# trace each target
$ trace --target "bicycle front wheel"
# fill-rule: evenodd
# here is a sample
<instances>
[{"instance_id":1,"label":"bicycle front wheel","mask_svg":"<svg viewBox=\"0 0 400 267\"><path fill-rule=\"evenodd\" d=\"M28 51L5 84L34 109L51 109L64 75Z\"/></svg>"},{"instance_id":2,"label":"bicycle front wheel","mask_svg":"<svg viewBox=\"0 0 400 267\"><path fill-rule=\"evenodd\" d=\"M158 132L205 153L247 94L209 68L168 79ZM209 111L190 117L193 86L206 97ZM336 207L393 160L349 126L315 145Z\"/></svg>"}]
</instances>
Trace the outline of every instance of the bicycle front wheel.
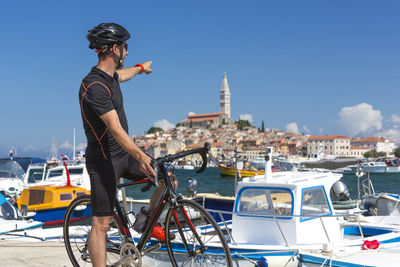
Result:
<instances>
[{"instance_id":1,"label":"bicycle front wheel","mask_svg":"<svg viewBox=\"0 0 400 267\"><path fill-rule=\"evenodd\" d=\"M167 214L165 227L166 233L166 244L170 260L173 266L233 266L229 248L224 235L215 220L201 205L193 201L186 199L178 200L177 208L170 208Z\"/></svg>"},{"instance_id":2,"label":"bicycle front wheel","mask_svg":"<svg viewBox=\"0 0 400 267\"><path fill-rule=\"evenodd\" d=\"M92 226L92 213L90 196L82 196L72 201L67 210L64 219L63 231L65 247L72 264L76 267L81 266L91 266L91 262L88 247L88 239ZM114 223L112 218L106 237L106 252L107 264L111 264L117 262L120 258L120 251L122 236L118 224Z\"/></svg>"}]
</instances>

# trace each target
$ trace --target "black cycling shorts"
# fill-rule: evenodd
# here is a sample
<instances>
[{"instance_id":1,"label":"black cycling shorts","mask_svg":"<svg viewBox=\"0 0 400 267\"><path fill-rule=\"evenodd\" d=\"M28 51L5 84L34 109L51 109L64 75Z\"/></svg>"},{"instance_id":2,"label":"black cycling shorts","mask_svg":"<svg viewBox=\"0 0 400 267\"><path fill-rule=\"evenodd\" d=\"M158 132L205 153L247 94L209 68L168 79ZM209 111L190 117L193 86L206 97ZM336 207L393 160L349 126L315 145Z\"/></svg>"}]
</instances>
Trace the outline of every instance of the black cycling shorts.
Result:
<instances>
[{"instance_id":1,"label":"black cycling shorts","mask_svg":"<svg viewBox=\"0 0 400 267\"><path fill-rule=\"evenodd\" d=\"M114 210L116 194L116 185L121 177L135 181L144 179L147 177L140 171L139 162L127 153L123 157L113 158L107 160L103 158L87 159L86 166L90 178L91 188L91 197L93 216L111 216Z\"/></svg>"}]
</instances>

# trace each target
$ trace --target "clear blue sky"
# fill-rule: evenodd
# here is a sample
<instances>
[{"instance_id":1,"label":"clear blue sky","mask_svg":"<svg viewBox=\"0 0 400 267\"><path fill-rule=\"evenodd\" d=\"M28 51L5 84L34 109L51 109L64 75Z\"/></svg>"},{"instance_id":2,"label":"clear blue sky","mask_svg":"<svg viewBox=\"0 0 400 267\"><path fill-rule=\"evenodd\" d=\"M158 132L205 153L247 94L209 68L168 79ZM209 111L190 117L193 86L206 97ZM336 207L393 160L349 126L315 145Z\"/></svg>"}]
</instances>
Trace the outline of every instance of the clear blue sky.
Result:
<instances>
[{"instance_id":1,"label":"clear blue sky","mask_svg":"<svg viewBox=\"0 0 400 267\"><path fill-rule=\"evenodd\" d=\"M267 128L296 130L313 134L377 135L388 134L393 140L399 132L400 113L399 109L400 63L400 1L320 1L172 1L8 1L2 5L0 45L2 52L0 64L1 77L0 120L0 148L5 151L10 146L48 149L53 135L60 145L66 141L72 143L73 128L77 129L77 143L85 143L78 101L78 89L81 80L97 62L96 54L89 48L85 36L88 30L102 22L116 22L126 27L133 37L129 42L129 54L126 60L128 66L152 59L154 72L151 76L143 75L121 85L131 134L140 135L157 121L165 119L174 124L186 118L187 112L204 113L219 111L219 93L223 73L227 72L232 97L231 102L232 118L236 120L243 114L251 114L254 125L259 127L263 119Z\"/></svg>"}]
</instances>

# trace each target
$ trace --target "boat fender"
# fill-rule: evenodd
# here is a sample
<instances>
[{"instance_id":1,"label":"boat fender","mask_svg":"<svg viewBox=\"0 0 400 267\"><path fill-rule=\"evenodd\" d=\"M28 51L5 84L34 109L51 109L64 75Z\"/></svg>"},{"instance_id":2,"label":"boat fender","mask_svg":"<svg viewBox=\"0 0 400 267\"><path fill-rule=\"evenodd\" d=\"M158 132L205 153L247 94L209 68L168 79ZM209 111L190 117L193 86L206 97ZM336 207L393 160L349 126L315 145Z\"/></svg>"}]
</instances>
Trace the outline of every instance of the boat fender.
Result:
<instances>
[{"instance_id":1,"label":"boat fender","mask_svg":"<svg viewBox=\"0 0 400 267\"><path fill-rule=\"evenodd\" d=\"M380 244L379 241L375 240L369 241L370 240L365 240L363 244L362 245L362 250L375 249L379 248Z\"/></svg>"},{"instance_id":2,"label":"boat fender","mask_svg":"<svg viewBox=\"0 0 400 267\"><path fill-rule=\"evenodd\" d=\"M261 257L257 262L255 266L256 267L268 267L268 262L266 258L265 257Z\"/></svg>"}]
</instances>

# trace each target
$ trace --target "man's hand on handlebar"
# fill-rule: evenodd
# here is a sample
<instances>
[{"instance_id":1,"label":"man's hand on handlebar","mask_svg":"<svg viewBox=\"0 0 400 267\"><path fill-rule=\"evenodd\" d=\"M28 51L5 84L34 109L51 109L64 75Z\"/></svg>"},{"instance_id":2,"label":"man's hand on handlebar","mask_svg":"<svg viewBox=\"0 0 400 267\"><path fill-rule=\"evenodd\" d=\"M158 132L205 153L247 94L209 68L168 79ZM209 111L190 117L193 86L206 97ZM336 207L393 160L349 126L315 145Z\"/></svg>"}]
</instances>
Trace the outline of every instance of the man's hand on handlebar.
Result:
<instances>
[{"instance_id":1,"label":"man's hand on handlebar","mask_svg":"<svg viewBox=\"0 0 400 267\"><path fill-rule=\"evenodd\" d=\"M145 174L148 179L154 182L156 174L152 166L152 159L148 156L146 154L142 154L144 155L140 158L138 160L140 164L140 171L144 174Z\"/></svg>"}]
</instances>

